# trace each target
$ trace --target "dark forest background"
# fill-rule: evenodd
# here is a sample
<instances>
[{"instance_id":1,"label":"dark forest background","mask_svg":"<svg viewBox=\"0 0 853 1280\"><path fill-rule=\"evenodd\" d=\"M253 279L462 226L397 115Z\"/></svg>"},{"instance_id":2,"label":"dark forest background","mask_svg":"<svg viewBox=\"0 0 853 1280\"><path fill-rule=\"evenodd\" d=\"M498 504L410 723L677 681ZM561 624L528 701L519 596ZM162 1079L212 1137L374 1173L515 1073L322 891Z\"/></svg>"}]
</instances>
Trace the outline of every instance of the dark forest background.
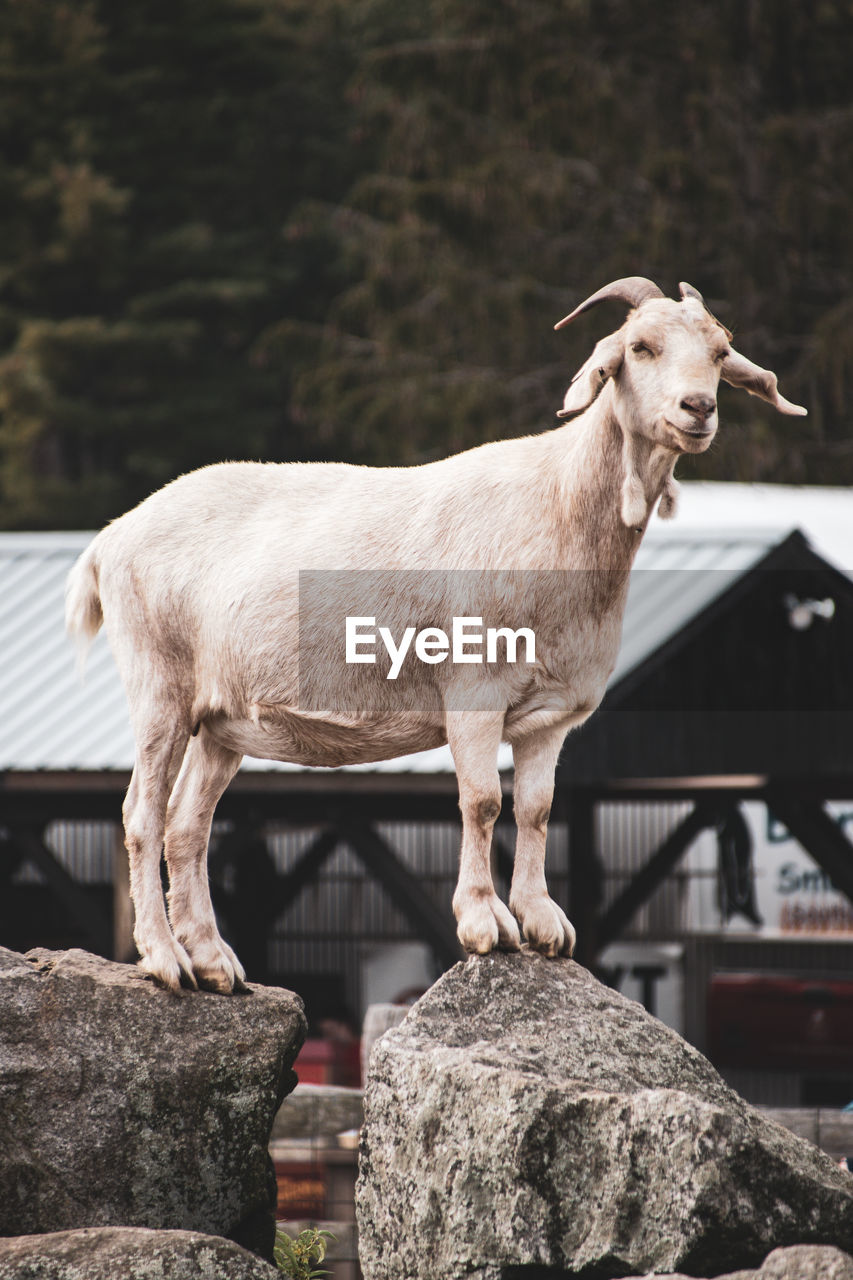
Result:
<instances>
[{"instance_id":1,"label":"dark forest background","mask_svg":"<svg viewBox=\"0 0 853 1280\"><path fill-rule=\"evenodd\" d=\"M339 459L387 465L423 461L490 439L549 429L571 374L606 329L622 322L616 307L557 334L551 326L585 295L621 274L649 275L671 293L684 278L699 288L747 356L778 371L785 395L809 407L809 418L787 419L733 390L721 391L722 430L713 451L679 473L706 478L853 484L853 438L847 408L853 381L851 3L840 0L194 0L134 0L128 3L3 0L0 31L0 519L3 528L96 527L182 471L222 458Z\"/></svg>"}]
</instances>

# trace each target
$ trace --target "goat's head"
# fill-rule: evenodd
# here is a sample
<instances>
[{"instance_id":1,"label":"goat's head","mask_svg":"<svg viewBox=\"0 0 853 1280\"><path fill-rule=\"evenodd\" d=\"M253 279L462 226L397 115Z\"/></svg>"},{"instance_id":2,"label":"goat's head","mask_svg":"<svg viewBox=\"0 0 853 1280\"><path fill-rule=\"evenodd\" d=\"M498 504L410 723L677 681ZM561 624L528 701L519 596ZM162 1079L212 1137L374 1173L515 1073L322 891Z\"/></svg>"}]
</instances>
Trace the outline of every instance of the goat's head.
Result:
<instances>
[{"instance_id":1,"label":"goat's head","mask_svg":"<svg viewBox=\"0 0 853 1280\"><path fill-rule=\"evenodd\" d=\"M667 299L652 281L637 276L615 281L596 292L554 327L559 329L605 299L619 299L633 307L621 329L600 341L570 385L559 416L566 417L587 408L607 381L613 380L614 410L625 431L644 436L676 453L698 453L707 449L717 430L717 390L720 378L770 402L779 412L802 416L807 410L788 401L777 392L777 377L732 350L730 332L707 311L701 293L682 282L679 301Z\"/></svg>"}]
</instances>

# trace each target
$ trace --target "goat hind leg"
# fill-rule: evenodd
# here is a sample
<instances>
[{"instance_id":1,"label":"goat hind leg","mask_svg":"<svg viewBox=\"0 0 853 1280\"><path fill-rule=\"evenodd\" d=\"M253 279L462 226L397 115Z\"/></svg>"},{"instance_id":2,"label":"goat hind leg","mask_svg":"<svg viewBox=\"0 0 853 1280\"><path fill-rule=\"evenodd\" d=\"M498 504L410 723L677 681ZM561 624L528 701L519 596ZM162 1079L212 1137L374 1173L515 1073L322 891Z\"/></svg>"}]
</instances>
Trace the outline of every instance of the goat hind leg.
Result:
<instances>
[{"instance_id":1,"label":"goat hind leg","mask_svg":"<svg viewBox=\"0 0 853 1280\"><path fill-rule=\"evenodd\" d=\"M135 717L137 742L136 761L123 809L126 844L129 858L131 895L135 909L134 939L140 955L139 966L167 988L177 990L183 981L195 986L190 958L173 935L166 913L160 870L168 797L178 772L189 734L188 729L175 723L172 715L149 708L150 715Z\"/></svg>"},{"instance_id":2,"label":"goat hind leg","mask_svg":"<svg viewBox=\"0 0 853 1280\"><path fill-rule=\"evenodd\" d=\"M242 756L217 743L202 725L197 736L190 740L182 768L170 799L166 822L165 853L169 876L169 917L174 935L191 959L193 974L201 987L224 994L243 988L245 972L235 954L219 933L211 901L207 873L207 855L212 819L216 804L239 767Z\"/></svg>"},{"instance_id":3,"label":"goat hind leg","mask_svg":"<svg viewBox=\"0 0 853 1280\"><path fill-rule=\"evenodd\" d=\"M485 954L498 947L518 951L520 944L518 928L511 913L496 894L492 878L490 858L492 831L501 806L500 778L496 763L504 715L498 718L463 712L447 718L448 740L456 767L463 824L463 833L458 882L453 899L453 908L457 921L457 934L464 948L470 952Z\"/></svg>"}]
</instances>

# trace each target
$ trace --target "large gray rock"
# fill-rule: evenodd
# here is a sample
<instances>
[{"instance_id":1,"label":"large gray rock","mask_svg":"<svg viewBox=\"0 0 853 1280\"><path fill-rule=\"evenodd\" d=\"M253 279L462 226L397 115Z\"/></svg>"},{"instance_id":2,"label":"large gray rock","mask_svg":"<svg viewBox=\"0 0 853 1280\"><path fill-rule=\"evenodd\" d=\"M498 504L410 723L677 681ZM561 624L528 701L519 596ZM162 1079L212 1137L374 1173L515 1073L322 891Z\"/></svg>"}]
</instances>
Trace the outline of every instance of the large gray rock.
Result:
<instances>
[{"instance_id":1,"label":"large gray rock","mask_svg":"<svg viewBox=\"0 0 853 1280\"><path fill-rule=\"evenodd\" d=\"M769 1255L760 1269L740 1270L717 1278L717 1280L853 1280L853 1257L832 1246L802 1245L776 1249ZM646 1276L640 1280L693 1280L682 1273L664 1275Z\"/></svg>"},{"instance_id":2,"label":"large gray rock","mask_svg":"<svg viewBox=\"0 0 853 1280\"><path fill-rule=\"evenodd\" d=\"M0 1240L0 1280L224 1280L281 1280L281 1273L274 1267L229 1240L185 1231L157 1231L140 1228L107 1227L86 1229Z\"/></svg>"},{"instance_id":3,"label":"large gray rock","mask_svg":"<svg viewBox=\"0 0 853 1280\"><path fill-rule=\"evenodd\" d=\"M247 994L228 997L202 992L167 993L132 966L116 964L82 952L33 951L24 956L0 948L0 1235L14 1236L92 1226L125 1226L193 1230L230 1238L271 1260L274 1235L275 1177L267 1149L272 1122L282 1098L297 1082L291 1066L306 1033L301 1001L289 991L254 987Z\"/></svg>"},{"instance_id":4,"label":"large gray rock","mask_svg":"<svg viewBox=\"0 0 853 1280\"><path fill-rule=\"evenodd\" d=\"M699 1053L643 1009L602 985L576 963L524 953L475 957L454 967L416 1004L402 1025L384 1036L374 1050L366 1091L357 1200L361 1261L366 1280L446 1280L471 1276L499 1280L521 1266L557 1267L570 1275L599 1278L681 1270L700 1277L760 1264L773 1247L808 1242L853 1249L853 1179L816 1148L765 1118L736 1095Z\"/></svg>"},{"instance_id":5,"label":"large gray rock","mask_svg":"<svg viewBox=\"0 0 853 1280\"><path fill-rule=\"evenodd\" d=\"M286 1099L275 1118L272 1130L272 1140L317 1140L322 1138L333 1140L338 1133L360 1127L363 1115L362 1090L337 1086L308 1084L299 1084Z\"/></svg>"}]
</instances>

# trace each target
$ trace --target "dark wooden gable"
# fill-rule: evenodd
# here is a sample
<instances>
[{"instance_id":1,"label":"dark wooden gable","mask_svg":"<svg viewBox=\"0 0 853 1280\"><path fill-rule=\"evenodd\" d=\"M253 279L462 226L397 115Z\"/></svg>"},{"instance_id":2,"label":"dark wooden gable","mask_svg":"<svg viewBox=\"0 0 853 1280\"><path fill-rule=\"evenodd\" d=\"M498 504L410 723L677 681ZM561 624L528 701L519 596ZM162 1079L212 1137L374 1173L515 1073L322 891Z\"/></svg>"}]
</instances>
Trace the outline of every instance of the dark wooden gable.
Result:
<instances>
[{"instance_id":1,"label":"dark wooden gable","mask_svg":"<svg viewBox=\"0 0 853 1280\"><path fill-rule=\"evenodd\" d=\"M814 779L828 796L834 777L849 787L853 768L853 582L814 552L800 533L795 531L612 688L596 714L567 740L557 776L562 785L600 785L616 779L652 779L743 774ZM792 625L792 611L801 601L833 601L833 617L815 615L803 630Z\"/></svg>"}]
</instances>

